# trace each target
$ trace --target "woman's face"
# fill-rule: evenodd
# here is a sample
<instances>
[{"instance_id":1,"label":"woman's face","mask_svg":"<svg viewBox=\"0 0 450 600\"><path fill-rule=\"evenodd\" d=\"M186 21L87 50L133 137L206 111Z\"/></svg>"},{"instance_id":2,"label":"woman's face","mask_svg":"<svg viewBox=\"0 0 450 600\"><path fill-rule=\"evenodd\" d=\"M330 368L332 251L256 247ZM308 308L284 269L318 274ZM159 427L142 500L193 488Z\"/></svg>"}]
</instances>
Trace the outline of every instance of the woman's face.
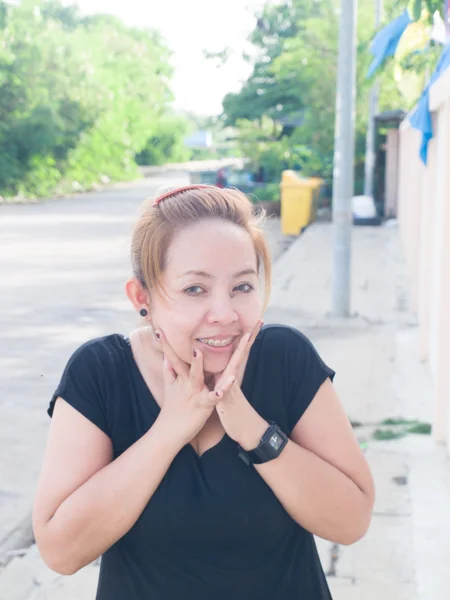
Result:
<instances>
[{"instance_id":1,"label":"woman's face","mask_svg":"<svg viewBox=\"0 0 450 600\"><path fill-rule=\"evenodd\" d=\"M162 293L152 293L150 304L150 315L154 329L161 329L175 352L187 363L191 362L194 348L202 350L205 372L218 373L223 371L243 335L253 329L261 315L262 306L257 271L257 258L251 238L242 228L223 220L205 220L183 229L175 235L169 248L162 284L167 296Z\"/></svg>"}]
</instances>

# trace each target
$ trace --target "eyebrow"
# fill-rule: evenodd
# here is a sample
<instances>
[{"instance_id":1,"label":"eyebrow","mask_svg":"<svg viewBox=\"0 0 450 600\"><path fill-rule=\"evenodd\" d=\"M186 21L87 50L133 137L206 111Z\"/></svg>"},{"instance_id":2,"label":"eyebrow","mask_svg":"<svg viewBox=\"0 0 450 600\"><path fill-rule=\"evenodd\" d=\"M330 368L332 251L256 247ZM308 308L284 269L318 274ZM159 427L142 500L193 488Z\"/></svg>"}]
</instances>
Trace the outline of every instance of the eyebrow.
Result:
<instances>
[{"instance_id":1,"label":"eyebrow","mask_svg":"<svg viewBox=\"0 0 450 600\"><path fill-rule=\"evenodd\" d=\"M213 275L210 274L204 271L194 270L190 270L179 276L180 278L192 275L200 277L210 279L214 279ZM253 275L257 276L257 272L252 268L248 268L250 269L245 269L238 272L233 275L233 278L238 278L247 275Z\"/></svg>"}]
</instances>

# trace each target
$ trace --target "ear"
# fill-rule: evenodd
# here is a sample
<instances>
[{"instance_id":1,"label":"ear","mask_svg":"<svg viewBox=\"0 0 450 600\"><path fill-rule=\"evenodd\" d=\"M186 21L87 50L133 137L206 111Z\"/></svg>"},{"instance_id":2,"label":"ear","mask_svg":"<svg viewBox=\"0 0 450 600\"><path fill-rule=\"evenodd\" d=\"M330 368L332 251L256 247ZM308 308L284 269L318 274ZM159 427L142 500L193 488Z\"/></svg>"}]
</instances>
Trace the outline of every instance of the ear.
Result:
<instances>
[{"instance_id":1,"label":"ear","mask_svg":"<svg viewBox=\"0 0 450 600\"><path fill-rule=\"evenodd\" d=\"M125 283L125 288L126 294L128 298L137 312L138 312L143 308L149 309L149 293L136 278L131 278Z\"/></svg>"}]
</instances>

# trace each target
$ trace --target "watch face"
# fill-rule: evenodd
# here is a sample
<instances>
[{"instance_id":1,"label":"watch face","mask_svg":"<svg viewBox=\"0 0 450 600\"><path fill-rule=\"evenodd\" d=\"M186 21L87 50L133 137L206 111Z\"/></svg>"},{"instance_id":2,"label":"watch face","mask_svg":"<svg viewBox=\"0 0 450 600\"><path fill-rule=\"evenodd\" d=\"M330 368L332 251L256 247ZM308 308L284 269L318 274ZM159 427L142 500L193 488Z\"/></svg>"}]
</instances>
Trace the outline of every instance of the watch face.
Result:
<instances>
[{"instance_id":1,"label":"watch face","mask_svg":"<svg viewBox=\"0 0 450 600\"><path fill-rule=\"evenodd\" d=\"M277 451L282 447L283 441L282 437L276 433L273 433L269 441L270 446L271 446Z\"/></svg>"}]
</instances>

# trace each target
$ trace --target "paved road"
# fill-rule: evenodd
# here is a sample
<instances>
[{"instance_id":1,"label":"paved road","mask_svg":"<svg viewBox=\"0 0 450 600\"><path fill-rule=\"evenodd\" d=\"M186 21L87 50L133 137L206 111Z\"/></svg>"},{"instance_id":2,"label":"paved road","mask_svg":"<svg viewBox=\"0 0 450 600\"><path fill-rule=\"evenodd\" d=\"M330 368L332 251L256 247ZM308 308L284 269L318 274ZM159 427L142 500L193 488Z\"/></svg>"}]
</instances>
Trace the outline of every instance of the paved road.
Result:
<instances>
[{"instance_id":1,"label":"paved road","mask_svg":"<svg viewBox=\"0 0 450 600\"><path fill-rule=\"evenodd\" d=\"M129 240L137 209L141 202L162 185L182 185L188 182L186 173L163 175L130 184L124 184L105 191L32 205L0 206L0 517L0 549L14 527L28 515L43 452L49 420L46 414L46 408L69 355L84 340L114 332L127 332L139 322L124 292L124 283L130 273ZM291 241L282 239L277 220L269 222L269 238L275 259Z\"/></svg>"}]
</instances>

